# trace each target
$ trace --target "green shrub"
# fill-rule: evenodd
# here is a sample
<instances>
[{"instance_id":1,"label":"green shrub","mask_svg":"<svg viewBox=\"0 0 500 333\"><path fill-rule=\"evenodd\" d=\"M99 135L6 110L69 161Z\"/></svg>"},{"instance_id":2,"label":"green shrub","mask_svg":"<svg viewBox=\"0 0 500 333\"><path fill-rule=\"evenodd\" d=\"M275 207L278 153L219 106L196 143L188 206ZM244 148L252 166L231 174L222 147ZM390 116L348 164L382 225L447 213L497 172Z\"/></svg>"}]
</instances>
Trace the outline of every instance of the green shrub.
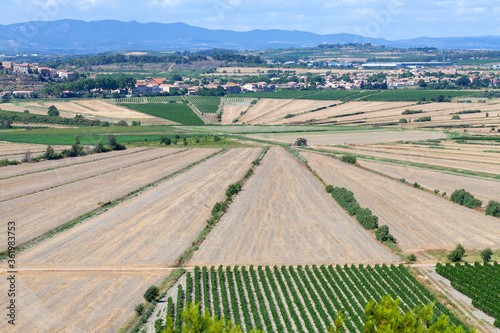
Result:
<instances>
[{"instance_id":1,"label":"green shrub","mask_svg":"<svg viewBox=\"0 0 500 333\"><path fill-rule=\"evenodd\" d=\"M402 115L419 114L425 112L422 110L406 110L402 112Z\"/></svg>"},{"instance_id":2,"label":"green shrub","mask_svg":"<svg viewBox=\"0 0 500 333\"><path fill-rule=\"evenodd\" d=\"M296 146L307 146L307 139L303 138L298 138L295 143Z\"/></svg>"},{"instance_id":3,"label":"green shrub","mask_svg":"<svg viewBox=\"0 0 500 333\"><path fill-rule=\"evenodd\" d=\"M356 214L356 218L365 229L376 229L378 226L378 217L372 214L372 211L368 208L359 208Z\"/></svg>"},{"instance_id":4,"label":"green shrub","mask_svg":"<svg viewBox=\"0 0 500 333\"><path fill-rule=\"evenodd\" d=\"M408 261L410 262L414 262L416 261L416 257L415 254L410 254L407 258Z\"/></svg>"},{"instance_id":5,"label":"green shrub","mask_svg":"<svg viewBox=\"0 0 500 333\"><path fill-rule=\"evenodd\" d=\"M345 188L342 188L336 187L332 190L331 194L342 207L347 210L347 211L351 216L356 215L360 207L358 203L354 197L353 193Z\"/></svg>"},{"instance_id":6,"label":"green shrub","mask_svg":"<svg viewBox=\"0 0 500 333\"><path fill-rule=\"evenodd\" d=\"M465 253L465 250L461 244L458 244L455 249L448 254L447 257L451 262L460 262L463 257Z\"/></svg>"},{"instance_id":7,"label":"green shrub","mask_svg":"<svg viewBox=\"0 0 500 333\"><path fill-rule=\"evenodd\" d=\"M404 118L401 118L399 121L399 123L408 123L408 120Z\"/></svg>"},{"instance_id":8,"label":"green shrub","mask_svg":"<svg viewBox=\"0 0 500 333\"><path fill-rule=\"evenodd\" d=\"M381 242L390 242L395 243L396 241L395 237L390 234L389 232L389 228L386 224L375 230L375 233L376 239L380 241Z\"/></svg>"},{"instance_id":9,"label":"green shrub","mask_svg":"<svg viewBox=\"0 0 500 333\"><path fill-rule=\"evenodd\" d=\"M493 252L491 248L488 248L480 252L480 254L484 262L490 262L493 254Z\"/></svg>"},{"instance_id":10,"label":"green shrub","mask_svg":"<svg viewBox=\"0 0 500 333\"><path fill-rule=\"evenodd\" d=\"M490 216L500 217L500 202L499 202L492 200L490 200L486 208L486 215L492 215Z\"/></svg>"},{"instance_id":11,"label":"green shrub","mask_svg":"<svg viewBox=\"0 0 500 333\"><path fill-rule=\"evenodd\" d=\"M231 197L233 195L237 193L241 190L243 184L240 182L232 184L231 184L226 191L226 195L227 197Z\"/></svg>"},{"instance_id":12,"label":"green shrub","mask_svg":"<svg viewBox=\"0 0 500 333\"><path fill-rule=\"evenodd\" d=\"M454 115L454 117L453 115L451 119L454 120L460 120L461 119L460 116L456 115Z\"/></svg>"},{"instance_id":13,"label":"green shrub","mask_svg":"<svg viewBox=\"0 0 500 333\"><path fill-rule=\"evenodd\" d=\"M427 117L421 117L414 120L414 122L427 122L431 121L431 117L429 116L425 116Z\"/></svg>"},{"instance_id":14,"label":"green shrub","mask_svg":"<svg viewBox=\"0 0 500 333\"><path fill-rule=\"evenodd\" d=\"M333 191L334 187L331 185L327 185L325 189L326 191L326 192L331 194Z\"/></svg>"},{"instance_id":15,"label":"green shrub","mask_svg":"<svg viewBox=\"0 0 500 333\"><path fill-rule=\"evenodd\" d=\"M144 305L145 304L142 303L138 304L135 308L135 312L136 312L138 316L142 315L144 311Z\"/></svg>"},{"instance_id":16,"label":"green shrub","mask_svg":"<svg viewBox=\"0 0 500 333\"><path fill-rule=\"evenodd\" d=\"M153 285L148 288L143 296L144 296L144 298L147 302L151 302L155 300L159 295L159 290L158 286Z\"/></svg>"},{"instance_id":17,"label":"green shrub","mask_svg":"<svg viewBox=\"0 0 500 333\"><path fill-rule=\"evenodd\" d=\"M463 189L459 190L455 190L451 196L450 200L461 205L463 205L469 208L474 208L479 207L482 205L482 201L478 199L475 199L473 195Z\"/></svg>"},{"instance_id":18,"label":"green shrub","mask_svg":"<svg viewBox=\"0 0 500 333\"><path fill-rule=\"evenodd\" d=\"M356 162L356 156L352 155L344 155L339 159L343 162L350 164L355 164Z\"/></svg>"},{"instance_id":19,"label":"green shrub","mask_svg":"<svg viewBox=\"0 0 500 333\"><path fill-rule=\"evenodd\" d=\"M116 139L115 135L109 135L107 139L108 141L108 146L113 150L125 150L126 148L125 146L117 142Z\"/></svg>"},{"instance_id":20,"label":"green shrub","mask_svg":"<svg viewBox=\"0 0 500 333\"><path fill-rule=\"evenodd\" d=\"M222 212L224 212L227 208L227 203L225 202L217 202L212 209L212 215L215 216L219 213Z\"/></svg>"}]
</instances>

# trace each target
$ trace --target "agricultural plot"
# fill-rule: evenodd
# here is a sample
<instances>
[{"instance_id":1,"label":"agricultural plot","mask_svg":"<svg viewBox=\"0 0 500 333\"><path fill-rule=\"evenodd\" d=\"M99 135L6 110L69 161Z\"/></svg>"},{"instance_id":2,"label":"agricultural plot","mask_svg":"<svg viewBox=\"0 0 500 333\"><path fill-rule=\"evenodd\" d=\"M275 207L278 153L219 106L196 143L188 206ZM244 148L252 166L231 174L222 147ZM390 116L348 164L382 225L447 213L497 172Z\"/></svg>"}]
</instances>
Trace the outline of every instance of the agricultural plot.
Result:
<instances>
[{"instance_id":1,"label":"agricultural plot","mask_svg":"<svg viewBox=\"0 0 500 333\"><path fill-rule=\"evenodd\" d=\"M119 271L107 270L103 271L20 271L17 274L16 306L18 312L15 326L9 325L4 320L2 332L73 332L77 333L96 332L117 332L134 310L134 306L142 300L142 294L150 285L159 283L164 278L165 272L135 271ZM7 282L4 272L1 276L0 287L8 290ZM1 293L0 300L1 304L8 304L7 293Z\"/></svg>"},{"instance_id":2,"label":"agricultural plot","mask_svg":"<svg viewBox=\"0 0 500 333\"><path fill-rule=\"evenodd\" d=\"M310 95L317 93L317 91L311 90L291 90L289 91L264 92L253 93L244 95L245 97L258 98L284 99L288 99L302 97ZM228 97L235 97L242 96L241 94L229 94Z\"/></svg>"},{"instance_id":3,"label":"agricultural plot","mask_svg":"<svg viewBox=\"0 0 500 333\"><path fill-rule=\"evenodd\" d=\"M416 182L425 188L431 190L438 190L440 194L445 193L449 195L458 189L464 189L474 195L474 197L483 201L484 206L491 200L500 200L500 181L491 179L484 179L473 177L462 176L418 168L364 160L358 160L358 164L371 170L385 174L398 179L403 179L412 184Z\"/></svg>"},{"instance_id":4,"label":"agricultural plot","mask_svg":"<svg viewBox=\"0 0 500 333\"><path fill-rule=\"evenodd\" d=\"M334 101L293 100L281 100L261 99L258 103L249 109L246 114L239 119L239 123L252 124L270 124L281 123L285 116L292 114L299 114L304 112L308 112L322 108L326 108L334 103ZM287 118L292 120L293 118Z\"/></svg>"},{"instance_id":5,"label":"agricultural plot","mask_svg":"<svg viewBox=\"0 0 500 333\"><path fill-rule=\"evenodd\" d=\"M11 178L0 180L0 188L2 188L0 195L0 202L10 200L25 195L57 187L66 184L73 183L122 169L158 159L179 152L181 149L154 149L127 155L124 159L122 154L106 159L99 159L82 164L70 165L66 167L51 170L47 170Z\"/></svg>"},{"instance_id":6,"label":"agricultural plot","mask_svg":"<svg viewBox=\"0 0 500 333\"><path fill-rule=\"evenodd\" d=\"M247 109L248 111L249 106L224 106L223 111L221 118L221 124L224 125L228 125L232 124L234 120L240 117L241 113L246 111Z\"/></svg>"},{"instance_id":7,"label":"agricultural plot","mask_svg":"<svg viewBox=\"0 0 500 333\"><path fill-rule=\"evenodd\" d=\"M201 164L114 208L46 241L20 254L18 260L23 263L23 267L55 268L60 267L121 267L125 268L152 267L160 268L172 265L197 237L211 214L211 210L215 203L224 199L226 187L240 180L248 170L252 162L258 155L261 149L232 149Z\"/></svg>"},{"instance_id":8,"label":"agricultural plot","mask_svg":"<svg viewBox=\"0 0 500 333\"><path fill-rule=\"evenodd\" d=\"M445 137L445 134L441 132L419 131L384 130L362 130L364 131L334 132L319 132L297 133L282 133L260 134L253 134L248 136L258 139L265 139L281 143L288 144L294 143L298 137L303 137L307 139L309 146L317 146L355 144L371 144L387 142L394 142L402 140L418 140L437 139Z\"/></svg>"},{"instance_id":9,"label":"agricultural plot","mask_svg":"<svg viewBox=\"0 0 500 333\"><path fill-rule=\"evenodd\" d=\"M60 160L47 160L34 163L24 163L16 166L0 167L0 179L8 178L31 173L38 172L49 169L54 169L63 168L67 166L85 163L93 161L102 160L123 155L127 155L144 150L144 148L132 147L125 150L117 151L112 151L105 153L97 154L93 154L71 158L68 158Z\"/></svg>"},{"instance_id":10,"label":"agricultural plot","mask_svg":"<svg viewBox=\"0 0 500 333\"><path fill-rule=\"evenodd\" d=\"M27 151L34 153L44 152L47 147L43 145L29 144L25 144L6 142L0 142L0 159L6 158L3 156L15 155L19 155L23 154ZM68 148L68 146L63 146L57 147L57 146L52 148L59 150Z\"/></svg>"},{"instance_id":11,"label":"agricultural plot","mask_svg":"<svg viewBox=\"0 0 500 333\"><path fill-rule=\"evenodd\" d=\"M323 100L342 100L348 98L357 98L359 94L364 92L360 90L323 90L325 91L318 92L313 94L297 97L297 99Z\"/></svg>"},{"instance_id":12,"label":"agricultural plot","mask_svg":"<svg viewBox=\"0 0 500 333\"><path fill-rule=\"evenodd\" d=\"M128 103L121 105L129 108L147 114L157 117L167 119L181 124L190 125L203 125L204 123L188 105L184 103L158 103L136 104Z\"/></svg>"},{"instance_id":13,"label":"agricultural plot","mask_svg":"<svg viewBox=\"0 0 500 333\"><path fill-rule=\"evenodd\" d=\"M332 149L338 152L350 154L356 154L381 159L386 159L407 164L424 165L433 167L446 168L466 172L471 171L479 173L483 172L495 176L499 176L499 168L498 163L481 163L482 158L478 158L463 156L457 156L440 154L438 149L434 154L429 153L415 152L409 150L399 153L392 151L384 152L377 148L372 150L369 146L355 146L347 148L338 147L332 148L324 147L327 149Z\"/></svg>"},{"instance_id":14,"label":"agricultural plot","mask_svg":"<svg viewBox=\"0 0 500 333\"><path fill-rule=\"evenodd\" d=\"M255 327L268 332L327 332L329 327L333 326L337 314L340 310L347 317L344 326L348 332L359 332L363 326L365 305L371 300L379 302L382 296L388 294L395 298L401 298L400 308L405 311L436 301L434 321L440 314L447 314L454 325L461 325L460 321L455 317L424 288L402 265L389 267L384 264L383 266L328 266L268 267L227 267L195 268L194 272L188 272L185 281L172 290L177 293L173 295L159 309L163 308L161 319L165 320L166 314L170 314L176 327L180 327L182 320L179 316L179 310L188 302L200 302L203 309L208 307L210 314L218 318L223 317L238 323L246 333ZM155 312L151 317L151 321L158 319ZM148 332L155 331L150 324Z\"/></svg>"},{"instance_id":15,"label":"agricultural plot","mask_svg":"<svg viewBox=\"0 0 500 333\"><path fill-rule=\"evenodd\" d=\"M400 247L406 251L453 249L459 242L467 249L500 248L500 225L498 219L453 203L441 197L434 195L404 184L399 181L389 179L366 170L341 162L330 157L318 154L305 152L301 154L307 159L309 164L326 182L339 187L344 187L353 192L355 197L361 206L370 208L375 216L379 217L379 225L389 225L391 234L395 236Z\"/></svg>"},{"instance_id":16,"label":"agricultural plot","mask_svg":"<svg viewBox=\"0 0 500 333\"><path fill-rule=\"evenodd\" d=\"M246 182L241 192L235 199L228 210L194 255L188 264L197 265L293 264L370 263L392 263L400 260L381 244L369 236L358 223L351 219L324 190L316 179L283 148L271 148L252 177Z\"/></svg>"},{"instance_id":17,"label":"agricultural plot","mask_svg":"<svg viewBox=\"0 0 500 333\"><path fill-rule=\"evenodd\" d=\"M18 103L14 104L10 103L3 103L0 107L1 110L6 111L19 112L23 112L27 109L32 114L47 115L48 108L43 105L33 102L28 103L24 102L22 103ZM67 112L60 111L60 117L67 118L74 118L75 114Z\"/></svg>"},{"instance_id":18,"label":"agricultural plot","mask_svg":"<svg viewBox=\"0 0 500 333\"><path fill-rule=\"evenodd\" d=\"M500 284L500 265L496 262L493 264L481 264L477 262L473 265L466 263L462 266L459 262L455 265L448 264L444 265L438 263L436 267L436 272L441 275L450 280L453 287L459 291L472 299L472 305L480 309L494 318L495 318L495 326L500 327L500 291L498 287Z\"/></svg>"},{"instance_id":19,"label":"agricultural plot","mask_svg":"<svg viewBox=\"0 0 500 333\"><path fill-rule=\"evenodd\" d=\"M217 112L219 108L221 102L221 98L220 97L216 97L194 96L189 96L185 98L191 103L203 114L210 113L208 114L213 114Z\"/></svg>"},{"instance_id":20,"label":"agricultural plot","mask_svg":"<svg viewBox=\"0 0 500 333\"><path fill-rule=\"evenodd\" d=\"M154 182L214 153L217 149L194 149L140 164L66 185L0 203L0 209L4 218L10 221L17 221L18 231L16 235L18 244L28 241L79 216L99 207L99 202L103 203L114 200L150 183ZM6 245L6 234L0 240ZM123 156L124 161L129 157Z\"/></svg>"}]
</instances>

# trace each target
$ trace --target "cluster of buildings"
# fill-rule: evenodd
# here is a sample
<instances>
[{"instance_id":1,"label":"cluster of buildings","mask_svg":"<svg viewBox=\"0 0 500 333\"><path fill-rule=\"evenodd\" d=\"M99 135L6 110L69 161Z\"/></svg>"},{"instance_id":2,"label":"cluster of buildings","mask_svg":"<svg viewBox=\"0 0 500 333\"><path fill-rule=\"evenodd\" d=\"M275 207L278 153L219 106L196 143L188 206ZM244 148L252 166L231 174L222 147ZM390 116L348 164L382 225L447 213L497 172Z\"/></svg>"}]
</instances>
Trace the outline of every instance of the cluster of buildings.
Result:
<instances>
[{"instance_id":1,"label":"cluster of buildings","mask_svg":"<svg viewBox=\"0 0 500 333\"><path fill-rule=\"evenodd\" d=\"M72 72L65 70L58 70L46 67L40 67L38 63L25 63L19 64L9 61L2 61L0 64L0 70L7 71L14 75L19 75L40 74L44 77L48 77L66 79L71 80L76 79L76 74Z\"/></svg>"}]
</instances>

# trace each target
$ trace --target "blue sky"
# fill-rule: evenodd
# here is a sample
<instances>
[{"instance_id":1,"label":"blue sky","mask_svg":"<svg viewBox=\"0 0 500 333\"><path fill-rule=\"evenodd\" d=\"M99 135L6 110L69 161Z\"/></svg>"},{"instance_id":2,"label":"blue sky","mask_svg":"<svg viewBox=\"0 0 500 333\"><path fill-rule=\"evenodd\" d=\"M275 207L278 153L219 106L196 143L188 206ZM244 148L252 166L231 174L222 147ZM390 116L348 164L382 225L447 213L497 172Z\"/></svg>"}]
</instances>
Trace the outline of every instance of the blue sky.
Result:
<instances>
[{"instance_id":1,"label":"blue sky","mask_svg":"<svg viewBox=\"0 0 500 333\"><path fill-rule=\"evenodd\" d=\"M415 0L310 0L306 1L284 0L3 0L0 16L0 24L7 24L37 20L79 19L87 21L110 19L127 21L172 23L183 22L200 27L241 31L257 29L279 29L308 31L322 34L339 33L343 32L390 39L410 38L423 36L434 37L500 35L500 25L498 21L500 14L500 1L496 0Z\"/></svg>"}]
</instances>

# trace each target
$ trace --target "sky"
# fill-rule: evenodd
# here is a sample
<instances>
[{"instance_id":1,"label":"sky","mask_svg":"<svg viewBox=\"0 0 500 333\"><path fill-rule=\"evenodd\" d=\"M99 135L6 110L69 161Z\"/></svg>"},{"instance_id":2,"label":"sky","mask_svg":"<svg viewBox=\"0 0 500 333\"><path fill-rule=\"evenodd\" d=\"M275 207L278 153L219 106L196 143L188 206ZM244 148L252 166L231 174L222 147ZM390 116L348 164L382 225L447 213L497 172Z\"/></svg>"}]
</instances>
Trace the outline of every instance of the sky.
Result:
<instances>
[{"instance_id":1,"label":"sky","mask_svg":"<svg viewBox=\"0 0 500 333\"><path fill-rule=\"evenodd\" d=\"M448 37L500 35L500 25L498 21L500 14L500 1L496 0L347 0L310 0L306 1L284 0L2 0L0 19L2 25L31 21L50 21L62 19L76 19L90 21L109 19L124 21L153 22L167 23L182 22L203 28L242 31L261 29L303 30L320 34L351 33L375 38L398 39L421 37Z\"/></svg>"}]
</instances>

